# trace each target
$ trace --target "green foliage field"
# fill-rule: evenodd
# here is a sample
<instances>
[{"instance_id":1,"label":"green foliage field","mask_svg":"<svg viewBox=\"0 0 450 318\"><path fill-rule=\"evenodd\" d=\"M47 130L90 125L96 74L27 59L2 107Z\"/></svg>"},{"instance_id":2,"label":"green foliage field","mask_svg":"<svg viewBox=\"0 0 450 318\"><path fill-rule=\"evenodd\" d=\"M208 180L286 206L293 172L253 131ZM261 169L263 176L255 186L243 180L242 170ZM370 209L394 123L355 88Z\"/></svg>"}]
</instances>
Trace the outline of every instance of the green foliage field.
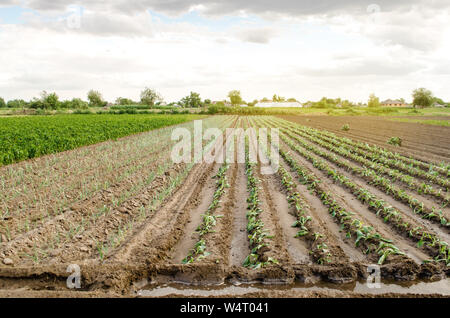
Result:
<instances>
[{"instance_id":1,"label":"green foliage field","mask_svg":"<svg viewBox=\"0 0 450 318\"><path fill-rule=\"evenodd\" d=\"M97 143L167 126L179 124L196 119L202 116L190 115L77 115L59 115L57 116L45 116L11 117L0 118L0 165L4 165L49 154L73 149L83 146Z\"/></svg>"}]
</instances>

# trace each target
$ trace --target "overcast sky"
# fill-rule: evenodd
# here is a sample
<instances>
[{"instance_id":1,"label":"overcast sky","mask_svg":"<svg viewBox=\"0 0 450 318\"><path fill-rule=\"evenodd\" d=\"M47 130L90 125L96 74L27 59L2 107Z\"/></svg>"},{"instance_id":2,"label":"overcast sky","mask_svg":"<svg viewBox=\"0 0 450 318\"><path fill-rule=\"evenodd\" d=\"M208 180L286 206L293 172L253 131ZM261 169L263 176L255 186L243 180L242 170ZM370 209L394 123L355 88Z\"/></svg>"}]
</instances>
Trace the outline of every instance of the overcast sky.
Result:
<instances>
[{"instance_id":1,"label":"overcast sky","mask_svg":"<svg viewBox=\"0 0 450 318\"><path fill-rule=\"evenodd\" d=\"M294 97L302 101L319 99L324 96L345 98L355 101L366 101L372 91L382 99L402 97L409 101L413 88L426 87L445 100L450 101L450 0L305 0L143 0L91 0L87 1L61 0L0 0L0 97L30 99L44 90L55 92L62 98L80 97L85 99L88 89L98 89L110 102L119 96L138 99L140 91L147 86L158 90L167 101L177 101L191 91L199 92L202 97L216 100L225 99L228 91L239 88L247 101L276 94L286 97Z\"/></svg>"}]
</instances>

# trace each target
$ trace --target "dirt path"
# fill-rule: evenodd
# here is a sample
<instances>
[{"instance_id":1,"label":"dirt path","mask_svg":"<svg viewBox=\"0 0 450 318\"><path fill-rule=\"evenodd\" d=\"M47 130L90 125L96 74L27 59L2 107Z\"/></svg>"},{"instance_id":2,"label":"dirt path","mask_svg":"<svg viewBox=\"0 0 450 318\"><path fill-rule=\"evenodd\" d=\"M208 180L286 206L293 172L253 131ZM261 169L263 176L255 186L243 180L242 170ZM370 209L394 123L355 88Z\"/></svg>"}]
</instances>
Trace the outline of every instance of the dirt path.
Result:
<instances>
[{"instance_id":1,"label":"dirt path","mask_svg":"<svg viewBox=\"0 0 450 318\"><path fill-rule=\"evenodd\" d=\"M273 208L276 213L277 222L279 223L283 235L283 239L286 243L286 247L291 258L294 264L311 264L312 262L309 255L309 248L306 242L300 239L295 237L298 231L299 230L293 227L292 226L297 219L293 214L279 181L275 175L269 175L266 182L268 190L273 196L272 203L273 201Z\"/></svg>"},{"instance_id":2,"label":"dirt path","mask_svg":"<svg viewBox=\"0 0 450 318\"><path fill-rule=\"evenodd\" d=\"M164 261L170 257L170 251L173 249L184 232L185 227L189 219L190 211L197 206L200 199L201 190L208 181L208 177L211 177L214 165L198 164L191 172L184 185L164 205L146 224L117 251L113 255L109 261L111 262L136 263L158 263ZM190 186L195 183L194 187Z\"/></svg>"},{"instance_id":3,"label":"dirt path","mask_svg":"<svg viewBox=\"0 0 450 318\"><path fill-rule=\"evenodd\" d=\"M222 265L229 267L233 252L232 247L232 240L234 240L234 229L233 227L234 219L233 215L235 212L237 197L238 187L237 189L238 168L238 164L230 163L227 173L227 180L230 187L226 191L222 198L219 206L217 210L214 214L218 217L214 233L209 233L205 235L206 244L211 255L204 260L204 263L212 263L216 265ZM243 256L242 261L244 260L245 256Z\"/></svg>"},{"instance_id":4,"label":"dirt path","mask_svg":"<svg viewBox=\"0 0 450 318\"><path fill-rule=\"evenodd\" d=\"M176 245L173 250L173 254L170 256L168 261L177 264L181 264L182 260L186 257L195 244L199 239L196 230L202 222L202 216L207 210L212 201L213 195L215 191L215 181L214 176L218 171L221 165L212 165L211 173L206 176L206 181L204 185L200 190L198 197L198 199L193 206L183 211L190 216L183 230L183 234Z\"/></svg>"},{"instance_id":5,"label":"dirt path","mask_svg":"<svg viewBox=\"0 0 450 318\"><path fill-rule=\"evenodd\" d=\"M247 196L246 183L245 168L244 164L237 164L237 177L235 183L231 186L236 193L233 204L233 218L232 239L230 251L230 264L236 266L241 266L246 258L250 253L250 248L248 243L247 224L247 220L246 216L247 210L247 204L246 200Z\"/></svg>"}]
</instances>

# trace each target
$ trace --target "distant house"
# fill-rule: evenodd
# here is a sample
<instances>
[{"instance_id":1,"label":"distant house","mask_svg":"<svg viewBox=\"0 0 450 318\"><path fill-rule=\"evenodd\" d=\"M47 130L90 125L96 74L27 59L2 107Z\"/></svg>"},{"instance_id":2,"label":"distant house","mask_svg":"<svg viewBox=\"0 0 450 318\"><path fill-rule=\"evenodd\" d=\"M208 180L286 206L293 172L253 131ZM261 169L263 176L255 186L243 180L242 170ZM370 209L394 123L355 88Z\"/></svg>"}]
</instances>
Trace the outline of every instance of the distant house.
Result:
<instances>
[{"instance_id":1,"label":"distant house","mask_svg":"<svg viewBox=\"0 0 450 318\"><path fill-rule=\"evenodd\" d=\"M436 102L431 106L433 107L440 108L444 108L445 106L446 105L442 105Z\"/></svg>"},{"instance_id":2,"label":"distant house","mask_svg":"<svg viewBox=\"0 0 450 318\"><path fill-rule=\"evenodd\" d=\"M407 107L408 105L404 102L400 100L393 100L389 99L387 100L382 102L381 105L381 106L390 107Z\"/></svg>"},{"instance_id":3,"label":"distant house","mask_svg":"<svg viewBox=\"0 0 450 318\"><path fill-rule=\"evenodd\" d=\"M219 104L220 103L225 104L223 105L229 107L233 105L229 102L227 101L212 101L212 104L215 105Z\"/></svg>"},{"instance_id":4,"label":"distant house","mask_svg":"<svg viewBox=\"0 0 450 318\"><path fill-rule=\"evenodd\" d=\"M268 108L302 108L303 106L301 103L297 102L258 102L255 106L255 107Z\"/></svg>"}]
</instances>

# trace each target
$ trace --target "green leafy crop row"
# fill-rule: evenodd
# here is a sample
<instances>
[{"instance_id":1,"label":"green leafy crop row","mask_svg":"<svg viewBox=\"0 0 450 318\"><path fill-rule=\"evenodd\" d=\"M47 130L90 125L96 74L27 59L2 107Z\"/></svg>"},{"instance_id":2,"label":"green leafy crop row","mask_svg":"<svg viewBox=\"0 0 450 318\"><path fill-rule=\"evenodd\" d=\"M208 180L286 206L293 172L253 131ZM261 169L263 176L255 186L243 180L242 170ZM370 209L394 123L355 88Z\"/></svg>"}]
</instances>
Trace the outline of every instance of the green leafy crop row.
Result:
<instances>
[{"instance_id":1,"label":"green leafy crop row","mask_svg":"<svg viewBox=\"0 0 450 318\"><path fill-rule=\"evenodd\" d=\"M438 262L443 262L448 266L450 263L450 258L448 244L433 234L425 231L420 228L416 228L411 224L403 219L401 213L394 208L365 189L361 188L346 177L337 172L321 160L313 157L306 148L300 147L285 135L281 135L281 139L293 150L312 163L314 167L325 172L329 178L349 189L354 196L363 203L367 203L372 211L376 212L376 214L384 219L384 222L389 223L403 233L408 233L410 238L418 242L418 247L422 247L426 242L426 246L434 256L434 260ZM318 180L305 179L312 189L316 189ZM290 165L296 163L280 150L281 154ZM294 167L299 172L305 173L298 167ZM298 142L301 140L293 138ZM286 134L292 137L292 135Z\"/></svg>"},{"instance_id":2,"label":"green leafy crop row","mask_svg":"<svg viewBox=\"0 0 450 318\"><path fill-rule=\"evenodd\" d=\"M112 139L120 138L131 134L143 132L171 125L180 124L198 118L191 115L144 115L140 116L128 115L119 116L111 115L61 115L57 116L41 116L6 118L0 118L0 166L45 155L64 151L87 145L93 144Z\"/></svg>"}]
</instances>

